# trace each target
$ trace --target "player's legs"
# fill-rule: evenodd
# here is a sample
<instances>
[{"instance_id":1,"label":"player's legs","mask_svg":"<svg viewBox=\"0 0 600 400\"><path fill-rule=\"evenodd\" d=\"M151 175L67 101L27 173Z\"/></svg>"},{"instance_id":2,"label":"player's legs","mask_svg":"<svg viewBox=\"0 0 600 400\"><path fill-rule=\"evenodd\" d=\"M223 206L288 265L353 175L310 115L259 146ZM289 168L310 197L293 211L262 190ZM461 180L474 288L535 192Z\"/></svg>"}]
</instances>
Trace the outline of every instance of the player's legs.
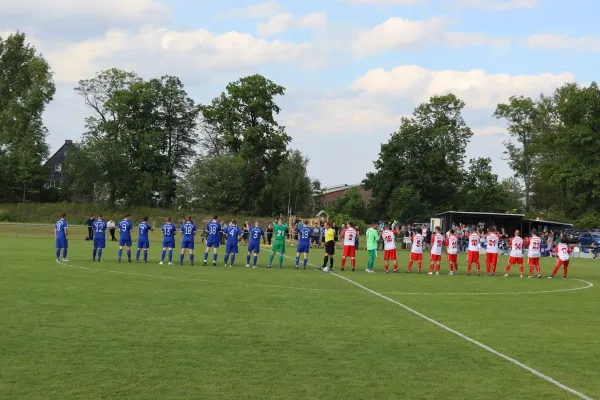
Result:
<instances>
[{"instance_id":1,"label":"player's legs","mask_svg":"<svg viewBox=\"0 0 600 400\"><path fill-rule=\"evenodd\" d=\"M102 256L104 245L105 244L101 244L98 249L97 256L99 257L97 258L98 262L102 262Z\"/></svg>"},{"instance_id":2,"label":"player's legs","mask_svg":"<svg viewBox=\"0 0 600 400\"><path fill-rule=\"evenodd\" d=\"M249 267L250 265L251 253L252 255L251 251L249 251L247 252L246 261L246 267Z\"/></svg>"},{"instance_id":3,"label":"player's legs","mask_svg":"<svg viewBox=\"0 0 600 400\"><path fill-rule=\"evenodd\" d=\"M209 252L209 251L211 247L211 245L207 245L206 249L205 250L203 263L204 263L205 266L208 258Z\"/></svg>"},{"instance_id":4,"label":"player's legs","mask_svg":"<svg viewBox=\"0 0 600 400\"><path fill-rule=\"evenodd\" d=\"M258 251L255 251L253 255L253 268L257 268L258 254L259 254Z\"/></svg>"},{"instance_id":5,"label":"player's legs","mask_svg":"<svg viewBox=\"0 0 600 400\"><path fill-rule=\"evenodd\" d=\"M534 266L534 261L533 259L529 259L529 263L528 261L529 267L529 278L533 278Z\"/></svg>"},{"instance_id":6,"label":"player's legs","mask_svg":"<svg viewBox=\"0 0 600 400\"><path fill-rule=\"evenodd\" d=\"M297 251L295 259L295 268L298 269L299 267L300 252Z\"/></svg>"},{"instance_id":7,"label":"player's legs","mask_svg":"<svg viewBox=\"0 0 600 400\"><path fill-rule=\"evenodd\" d=\"M542 277L541 276L541 271L540 260L539 257L536 261L536 263L535 267L538 278Z\"/></svg>"},{"instance_id":8,"label":"player's legs","mask_svg":"<svg viewBox=\"0 0 600 400\"><path fill-rule=\"evenodd\" d=\"M189 250L189 259L192 266L194 266L194 248L192 243L192 247Z\"/></svg>"}]
</instances>

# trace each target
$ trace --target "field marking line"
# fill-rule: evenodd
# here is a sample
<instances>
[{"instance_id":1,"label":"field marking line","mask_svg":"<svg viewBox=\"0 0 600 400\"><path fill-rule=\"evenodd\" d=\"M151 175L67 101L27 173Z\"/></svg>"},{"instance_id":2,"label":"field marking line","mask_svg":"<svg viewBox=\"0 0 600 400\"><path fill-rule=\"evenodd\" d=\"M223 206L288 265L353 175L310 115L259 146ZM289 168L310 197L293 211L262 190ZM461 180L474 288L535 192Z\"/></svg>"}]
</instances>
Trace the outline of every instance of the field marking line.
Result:
<instances>
[{"instance_id":1,"label":"field marking line","mask_svg":"<svg viewBox=\"0 0 600 400\"><path fill-rule=\"evenodd\" d=\"M260 287L297 290L318 291L334 293L362 293L362 291L348 291L332 289L299 287L293 286L270 285L258 284L243 282L237 282L210 280L206 279L176 277L164 275L156 275L92 268L66 264L61 261L60 264L69 267L94 271L145 277L160 278L164 279L197 281L211 283L219 283L235 285L240 285ZM537 291L515 292L470 292L460 293L444 292L410 292L384 291L378 292L382 294L412 296L468 296L499 295L497 296L512 295L549 294L554 293L573 291L588 289L594 286L593 283L580 279L570 279L573 281L580 281L586 283L586 286L564 289ZM291 256L284 255L285 258L293 259ZM319 268L312 264L307 264L317 269ZM76 259L80 261L85 259Z\"/></svg>"},{"instance_id":2,"label":"field marking line","mask_svg":"<svg viewBox=\"0 0 600 400\"><path fill-rule=\"evenodd\" d=\"M593 400L593 399L580 392L575 390L540 372L513 358L497 351L490 347L437 321L403 304L380 293L366 287L348 278L333 272L332 275L344 280L372 294L390 302L423 319L471 343L476 345L485 350L512 363L554 385L584 400Z\"/></svg>"},{"instance_id":3,"label":"field marking line","mask_svg":"<svg viewBox=\"0 0 600 400\"><path fill-rule=\"evenodd\" d=\"M187 281L196 281L210 283L217 283L228 284L234 286L248 286L281 289L303 290L310 291L316 291L340 293L348 293L359 294L364 292L357 290L355 291L345 290L327 289L319 288L297 287L293 286L269 285L244 282L211 280L199 278L188 278L164 275L155 275L131 272L86 267L69 264L60 261L59 264L65 267L100 272L124 275L146 277L172 280Z\"/></svg>"}]
</instances>

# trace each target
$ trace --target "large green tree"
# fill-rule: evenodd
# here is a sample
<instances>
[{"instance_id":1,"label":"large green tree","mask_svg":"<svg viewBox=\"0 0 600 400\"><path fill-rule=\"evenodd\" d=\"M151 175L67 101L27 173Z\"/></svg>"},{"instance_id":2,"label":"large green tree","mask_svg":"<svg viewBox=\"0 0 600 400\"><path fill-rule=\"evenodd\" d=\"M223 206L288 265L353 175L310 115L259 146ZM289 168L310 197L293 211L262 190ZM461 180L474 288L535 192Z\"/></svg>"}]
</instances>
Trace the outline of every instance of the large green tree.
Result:
<instances>
[{"instance_id":1,"label":"large green tree","mask_svg":"<svg viewBox=\"0 0 600 400\"><path fill-rule=\"evenodd\" d=\"M25 201L37 198L43 187L47 171L43 169L42 162L48 155L49 150L46 140L47 130L42 121L42 115L46 106L52 99L55 92L55 87L49 65L43 57L27 42L25 34L18 32L5 38L0 37L0 196L6 201Z\"/></svg>"},{"instance_id":2,"label":"large green tree","mask_svg":"<svg viewBox=\"0 0 600 400\"><path fill-rule=\"evenodd\" d=\"M432 97L429 102L419 105L414 112L411 118L402 118L399 129L392 134L389 141L381 145L379 156L375 163L375 172L369 173L364 181L367 189L372 189L374 197L372 203L375 211L382 215L394 213L394 218L403 216L410 219L418 219L427 218L437 212L453 208L459 201L458 194L464 178L463 170L465 150L472 133L461 115L465 104L453 94ZM407 208L392 202L397 195L411 196L411 202ZM413 205L418 202L419 208ZM389 204L394 204L390 210Z\"/></svg>"},{"instance_id":3,"label":"large green tree","mask_svg":"<svg viewBox=\"0 0 600 400\"><path fill-rule=\"evenodd\" d=\"M464 181L464 185L462 191L462 198L460 210L476 212L507 212L507 200L502 187L498 181L498 176L492 173L491 162L491 158L478 158L469 160L468 171Z\"/></svg>"},{"instance_id":4,"label":"large green tree","mask_svg":"<svg viewBox=\"0 0 600 400\"><path fill-rule=\"evenodd\" d=\"M508 103L498 104L494 116L499 119L505 119L508 124L508 134L517 142L509 141L505 142L505 153L510 166L517 176L524 183L525 208L528 212L530 208L530 199L533 183L535 176L538 153L536 149L536 143L539 137L543 119L537 103L529 97L515 96L510 98Z\"/></svg>"},{"instance_id":5,"label":"large green tree","mask_svg":"<svg viewBox=\"0 0 600 400\"><path fill-rule=\"evenodd\" d=\"M202 121L202 128L205 134L203 142L207 155L222 154L237 155L246 162L244 186L254 196L248 196L245 208L256 212L267 211L260 202L266 195L264 191L268 184L268 177L276 172L285 159L288 144L291 140L284 127L277 124L276 115L281 111L276 102L276 97L285 94L285 88L259 75L252 75L228 84L225 92L208 104L201 107Z\"/></svg>"},{"instance_id":6,"label":"large green tree","mask_svg":"<svg viewBox=\"0 0 600 400\"><path fill-rule=\"evenodd\" d=\"M170 76L144 81L134 73L115 69L100 72L92 79L81 81L76 89L94 113L87 120L87 130L71 161L77 167L73 169L72 186L77 190L93 181L95 188L87 193L108 193L108 196L95 197L94 201L107 201L111 206L119 202L136 205L170 206L176 198L177 182L181 174L186 171L195 155L194 147L197 143L197 120L200 109L188 96L180 80Z\"/></svg>"}]
</instances>

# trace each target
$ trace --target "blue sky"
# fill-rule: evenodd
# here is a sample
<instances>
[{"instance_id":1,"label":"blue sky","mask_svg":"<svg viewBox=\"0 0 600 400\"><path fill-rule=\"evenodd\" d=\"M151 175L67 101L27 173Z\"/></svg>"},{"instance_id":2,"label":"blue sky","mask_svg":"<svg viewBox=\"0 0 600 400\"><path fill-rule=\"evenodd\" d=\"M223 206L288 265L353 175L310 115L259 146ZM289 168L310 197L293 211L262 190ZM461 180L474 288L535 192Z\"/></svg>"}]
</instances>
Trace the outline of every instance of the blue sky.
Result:
<instances>
[{"instance_id":1,"label":"blue sky","mask_svg":"<svg viewBox=\"0 0 600 400\"><path fill-rule=\"evenodd\" d=\"M285 96L278 101L284 110L278 118L293 138L292 146L310 157L309 173L326 185L358 183L371 170L380 146L417 104L432 95L453 92L466 102L465 117L475 132L466 157L492 157L494 171L502 178L512 174L502 157L502 142L508 139L503 122L491 118L495 105L514 95L538 96L572 80L586 84L596 79L595 73L600 62L600 29L596 21L600 3L589 0L398 0L270 1L110 0L63 0L45 3L34 0L3 0L0 4L0 36L18 29L27 33L34 45L46 55L55 73L58 93L44 115L53 151L67 139L79 140L89 111L72 90L78 80L92 77L96 72L111 67L134 70L146 78L168 74L180 76L194 100L204 103L219 95L227 83L257 72L288 88Z\"/></svg>"}]
</instances>

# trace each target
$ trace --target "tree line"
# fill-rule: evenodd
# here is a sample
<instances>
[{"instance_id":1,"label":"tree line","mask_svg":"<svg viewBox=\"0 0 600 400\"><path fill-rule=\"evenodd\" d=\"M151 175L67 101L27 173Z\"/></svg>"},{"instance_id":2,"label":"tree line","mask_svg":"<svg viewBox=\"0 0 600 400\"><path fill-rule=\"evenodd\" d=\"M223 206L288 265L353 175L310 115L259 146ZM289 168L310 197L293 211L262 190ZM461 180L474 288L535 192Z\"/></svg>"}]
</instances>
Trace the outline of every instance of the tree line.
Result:
<instances>
[{"instance_id":1,"label":"tree line","mask_svg":"<svg viewBox=\"0 0 600 400\"><path fill-rule=\"evenodd\" d=\"M289 147L292 139L278 122L278 98L285 95L285 88L260 75L247 76L227 85L223 92L207 104L197 104L189 95L180 79L169 75L145 80L134 72L111 68L79 82L75 90L90 110L81 139L70 148L60 188L47 188L47 171L41 166L50 153L42 116L55 91L50 64L27 41L23 32L0 38L0 199L5 202L52 201L74 200L116 207L143 206L270 215L293 211L302 215L313 214L320 208L321 184L307 174L308 157ZM526 212L532 216L569 221L588 226L600 226L600 191L596 182L599 170L600 90L594 82L588 86L567 83L550 94L532 98L516 96L497 106L492 116L505 122L510 137L501 153L515 175L502 181L492 171L490 158L466 159L466 147L473 134L463 117L464 102L452 94L435 96L415 109L411 117L402 118L398 129L382 144L372 172L367 173L363 183L372 193L372 199L367 205L358 191L352 190L327 208L337 219L395 219L403 222L425 220L442 211Z\"/></svg>"}]
</instances>

